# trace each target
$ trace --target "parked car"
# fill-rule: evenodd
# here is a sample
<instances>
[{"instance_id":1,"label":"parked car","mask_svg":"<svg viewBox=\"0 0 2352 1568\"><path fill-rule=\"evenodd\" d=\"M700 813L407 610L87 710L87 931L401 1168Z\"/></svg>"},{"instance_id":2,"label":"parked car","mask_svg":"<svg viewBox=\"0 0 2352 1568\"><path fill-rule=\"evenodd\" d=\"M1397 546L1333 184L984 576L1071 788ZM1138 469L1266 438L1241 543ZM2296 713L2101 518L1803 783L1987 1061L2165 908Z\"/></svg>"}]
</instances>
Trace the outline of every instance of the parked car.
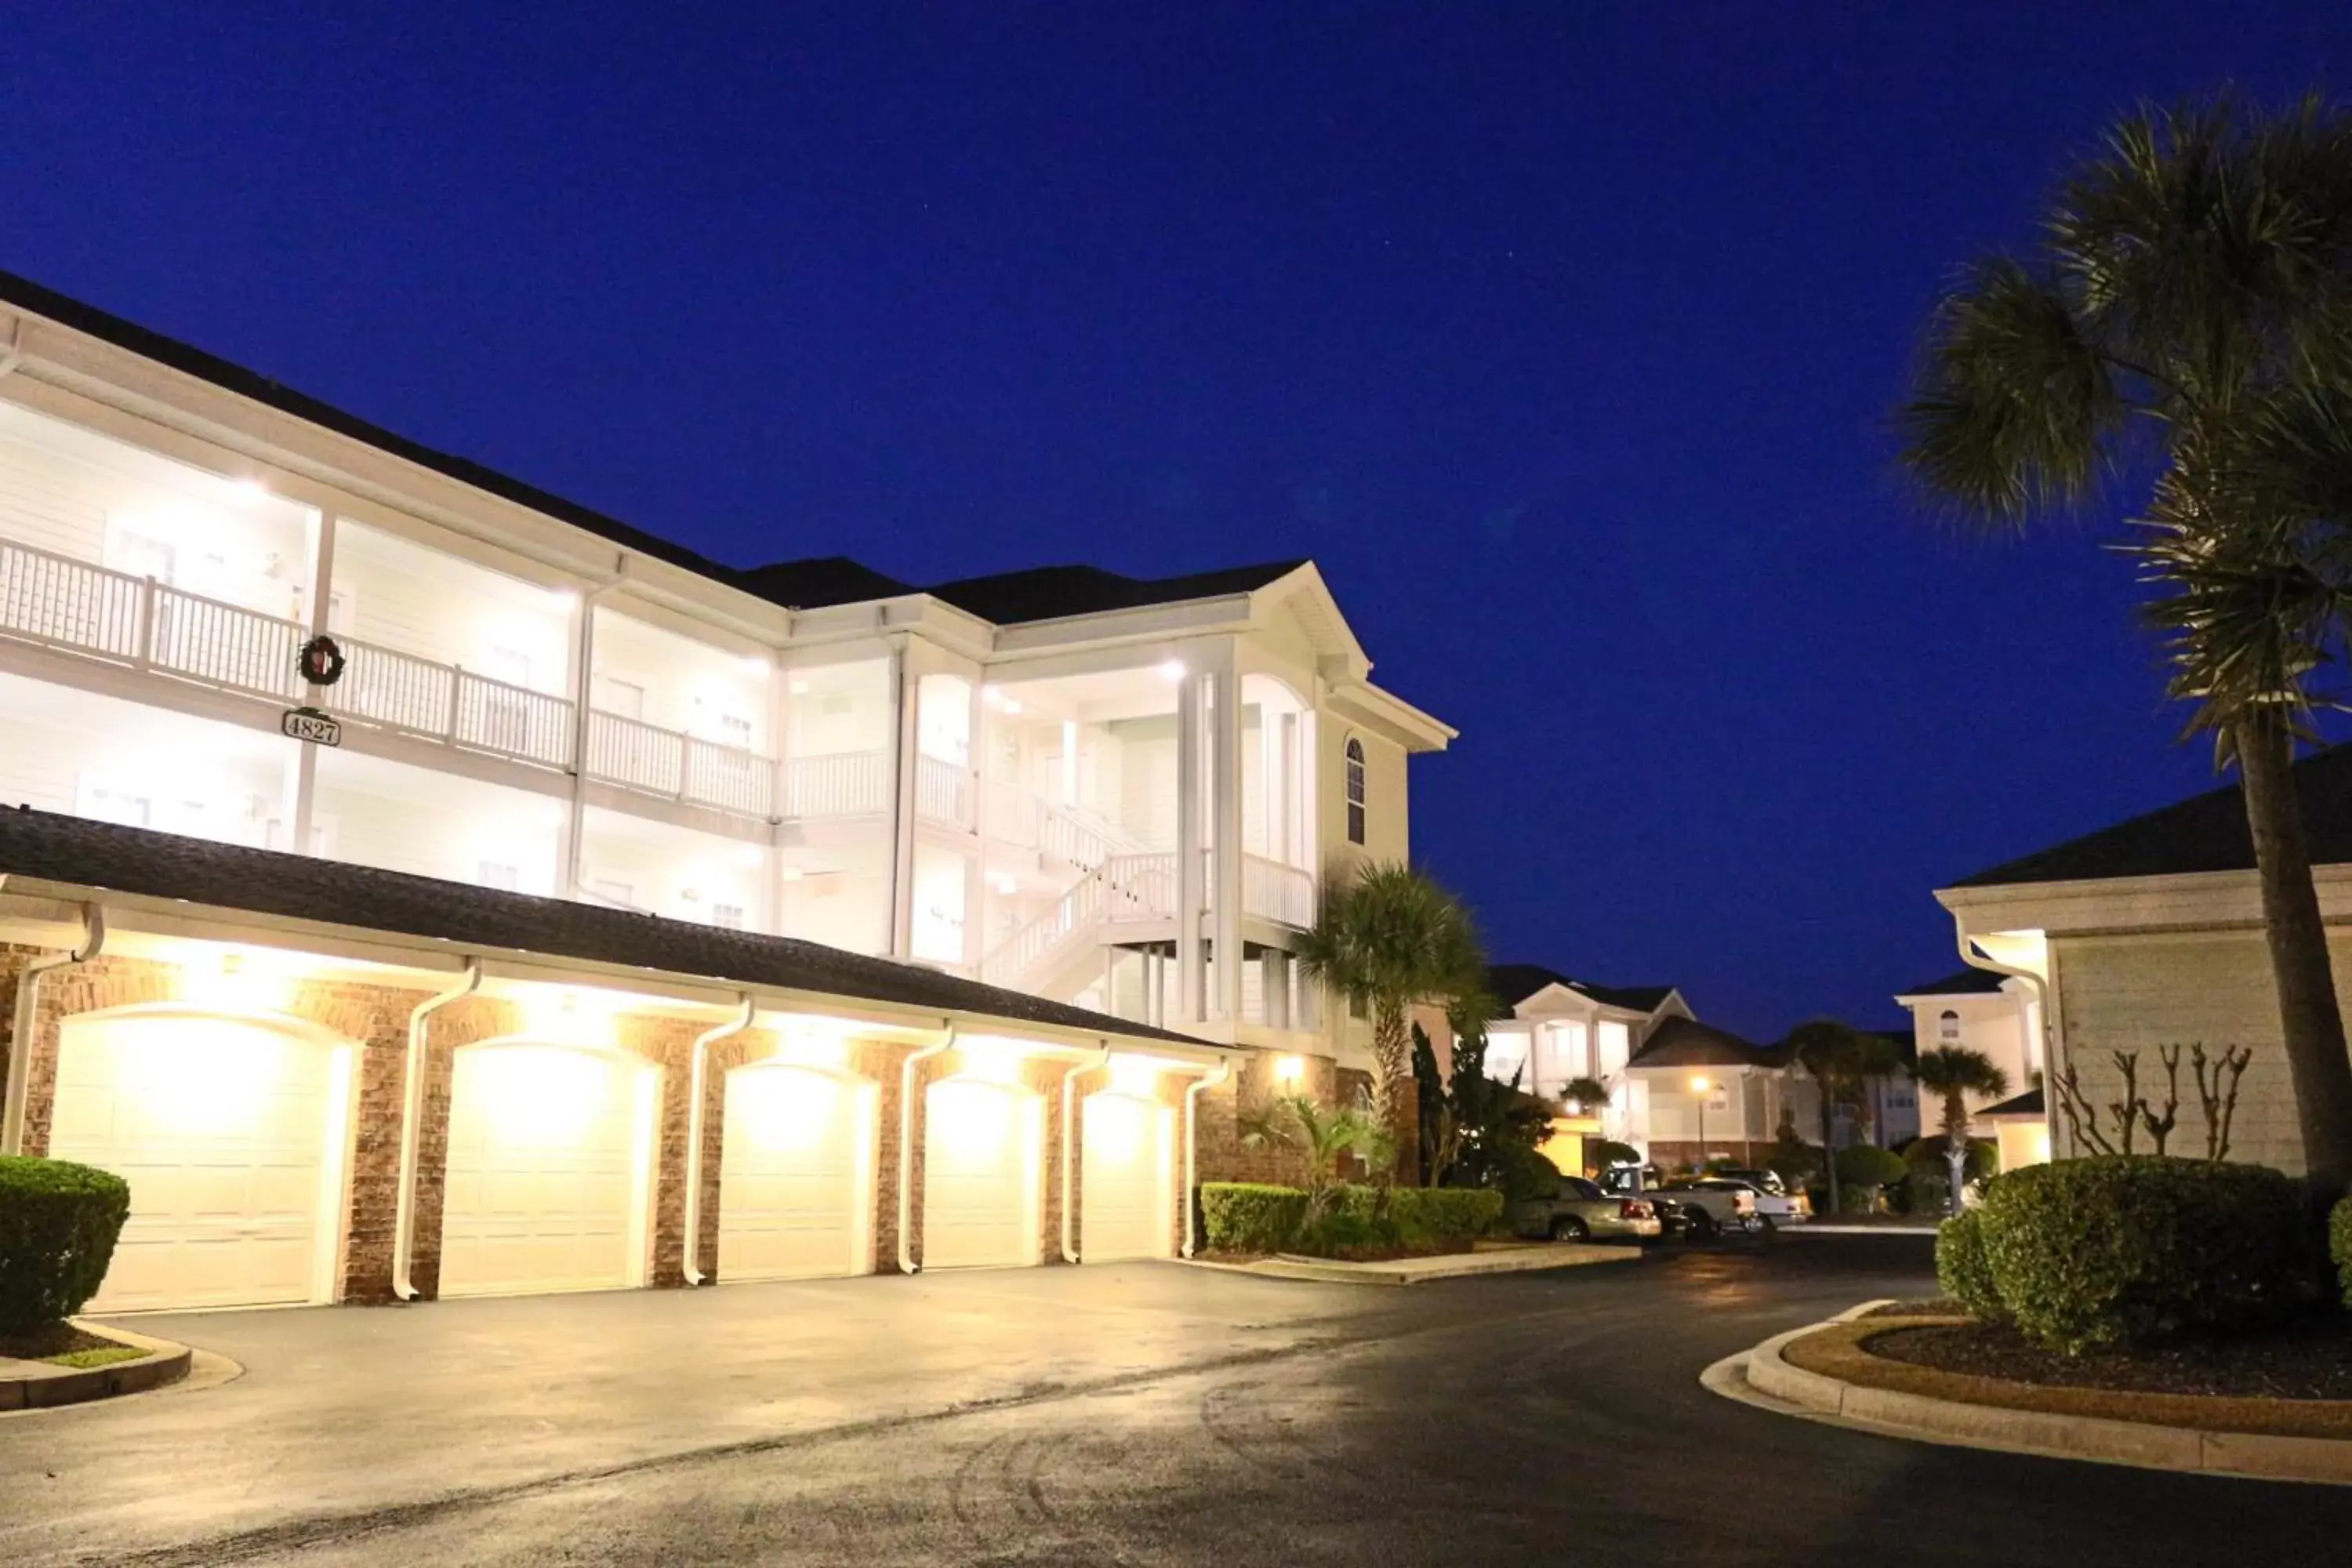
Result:
<instances>
[{"instance_id":1,"label":"parked car","mask_svg":"<svg viewBox=\"0 0 2352 1568\"><path fill-rule=\"evenodd\" d=\"M1782 1177L1777 1172L1762 1169L1726 1168L1709 1172L1710 1175L1748 1183L1761 1193L1777 1196L1788 1196L1789 1192Z\"/></svg>"},{"instance_id":2,"label":"parked car","mask_svg":"<svg viewBox=\"0 0 2352 1568\"><path fill-rule=\"evenodd\" d=\"M1663 1233L1654 1205L1644 1198L1612 1196L1585 1178L1562 1175L1549 1187L1507 1206L1506 1218L1512 1233L1521 1237L1559 1240L1652 1239Z\"/></svg>"},{"instance_id":3,"label":"parked car","mask_svg":"<svg viewBox=\"0 0 2352 1568\"><path fill-rule=\"evenodd\" d=\"M1691 1235L1696 1226L1696 1210L1659 1191L1653 1190L1644 1194L1643 1200L1651 1205L1660 1223L1662 1240L1677 1240Z\"/></svg>"},{"instance_id":4,"label":"parked car","mask_svg":"<svg viewBox=\"0 0 2352 1568\"><path fill-rule=\"evenodd\" d=\"M1620 1166L1604 1173L1599 1183L1604 1191L1618 1196L1647 1196L1659 1192L1688 1209L1693 1240L1706 1240L1726 1230L1760 1230L1765 1227L1757 1209L1757 1192L1750 1186L1717 1178L1681 1178L1662 1182L1654 1166Z\"/></svg>"},{"instance_id":5,"label":"parked car","mask_svg":"<svg viewBox=\"0 0 2352 1568\"><path fill-rule=\"evenodd\" d=\"M1727 1171L1689 1181L1692 1189L1719 1191L1728 1188L1746 1188L1753 1196L1753 1212L1765 1230L1804 1223L1811 1217L1811 1201L1804 1194L1789 1194L1771 1173L1759 1173L1771 1178L1771 1185L1767 1187L1736 1172Z\"/></svg>"}]
</instances>

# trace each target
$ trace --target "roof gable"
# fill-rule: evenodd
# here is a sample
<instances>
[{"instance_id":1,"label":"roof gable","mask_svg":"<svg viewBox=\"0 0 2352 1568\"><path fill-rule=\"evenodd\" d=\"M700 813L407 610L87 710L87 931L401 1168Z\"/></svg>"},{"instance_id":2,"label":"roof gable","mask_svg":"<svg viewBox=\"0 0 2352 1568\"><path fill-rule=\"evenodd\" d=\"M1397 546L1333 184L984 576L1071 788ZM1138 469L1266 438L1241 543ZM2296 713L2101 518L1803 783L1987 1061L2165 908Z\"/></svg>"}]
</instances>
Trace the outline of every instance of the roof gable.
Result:
<instances>
[{"instance_id":1,"label":"roof gable","mask_svg":"<svg viewBox=\"0 0 2352 1568\"><path fill-rule=\"evenodd\" d=\"M1680 1016L1664 1020L1627 1063L1629 1068L1664 1068L1703 1066L1731 1066L1774 1068L1785 1066L1785 1054L1778 1048L1758 1045L1727 1030Z\"/></svg>"}]
</instances>

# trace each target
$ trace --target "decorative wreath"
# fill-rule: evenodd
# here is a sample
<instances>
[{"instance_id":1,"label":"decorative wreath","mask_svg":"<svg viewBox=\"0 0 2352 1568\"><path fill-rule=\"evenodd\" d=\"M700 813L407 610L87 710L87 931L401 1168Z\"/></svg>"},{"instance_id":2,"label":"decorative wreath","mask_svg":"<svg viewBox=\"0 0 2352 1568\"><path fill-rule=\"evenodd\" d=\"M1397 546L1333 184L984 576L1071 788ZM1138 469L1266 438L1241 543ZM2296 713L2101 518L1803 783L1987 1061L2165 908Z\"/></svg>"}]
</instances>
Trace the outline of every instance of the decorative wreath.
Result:
<instances>
[{"instance_id":1,"label":"decorative wreath","mask_svg":"<svg viewBox=\"0 0 2352 1568\"><path fill-rule=\"evenodd\" d=\"M305 681L315 686L330 687L340 681L349 660L332 637L322 634L309 639L299 651L299 669Z\"/></svg>"}]
</instances>

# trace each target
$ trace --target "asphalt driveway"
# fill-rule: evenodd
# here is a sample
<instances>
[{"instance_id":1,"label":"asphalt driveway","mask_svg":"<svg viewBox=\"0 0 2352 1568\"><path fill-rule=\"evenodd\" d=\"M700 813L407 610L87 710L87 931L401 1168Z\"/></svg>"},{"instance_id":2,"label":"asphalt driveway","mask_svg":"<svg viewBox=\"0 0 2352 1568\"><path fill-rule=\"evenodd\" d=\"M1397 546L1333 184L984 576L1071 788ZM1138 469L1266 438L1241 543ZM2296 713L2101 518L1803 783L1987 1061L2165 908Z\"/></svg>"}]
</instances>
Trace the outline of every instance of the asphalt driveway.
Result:
<instances>
[{"instance_id":1,"label":"asphalt driveway","mask_svg":"<svg viewBox=\"0 0 2352 1568\"><path fill-rule=\"evenodd\" d=\"M2191 1479L1908 1444L1769 1415L1702 1392L1696 1373L1716 1357L1865 1297L1927 1289L1927 1246L1916 1238L1784 1237L1775 1243L1657 1255L1641 1264L1393 1289L1294 1285L1156 1264L357 1310L211 1315L147 1322L247 1362L249 1374L230 1385L0 1423L0 1563L1684 1563L1778 1564L1898 1555L1907 1565L2332 1560L2352 1531L2352 1491Z\"/></svg>"}]
</instances>

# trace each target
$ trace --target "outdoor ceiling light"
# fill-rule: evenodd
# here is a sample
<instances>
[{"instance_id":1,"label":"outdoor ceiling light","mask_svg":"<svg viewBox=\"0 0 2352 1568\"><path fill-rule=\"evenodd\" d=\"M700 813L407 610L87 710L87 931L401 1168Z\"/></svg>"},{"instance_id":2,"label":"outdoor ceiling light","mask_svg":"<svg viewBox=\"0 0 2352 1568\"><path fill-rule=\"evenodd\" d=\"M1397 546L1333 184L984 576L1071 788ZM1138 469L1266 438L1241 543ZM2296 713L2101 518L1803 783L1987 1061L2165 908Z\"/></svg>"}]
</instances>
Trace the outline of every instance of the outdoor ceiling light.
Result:
<instances>
[{"instance_id":1,"label":"outdoor ceiling light","mask_svg":"<svg viewBox=\"0 0 2352 1568\"><path fill-rule=\"evenodd\" d=\"M1187 673L1186 667L1181 660L1171 659L1158 667L1159 672L1163 678L1171 680L1181 680Z\"/></svg>"}]
</instances>

